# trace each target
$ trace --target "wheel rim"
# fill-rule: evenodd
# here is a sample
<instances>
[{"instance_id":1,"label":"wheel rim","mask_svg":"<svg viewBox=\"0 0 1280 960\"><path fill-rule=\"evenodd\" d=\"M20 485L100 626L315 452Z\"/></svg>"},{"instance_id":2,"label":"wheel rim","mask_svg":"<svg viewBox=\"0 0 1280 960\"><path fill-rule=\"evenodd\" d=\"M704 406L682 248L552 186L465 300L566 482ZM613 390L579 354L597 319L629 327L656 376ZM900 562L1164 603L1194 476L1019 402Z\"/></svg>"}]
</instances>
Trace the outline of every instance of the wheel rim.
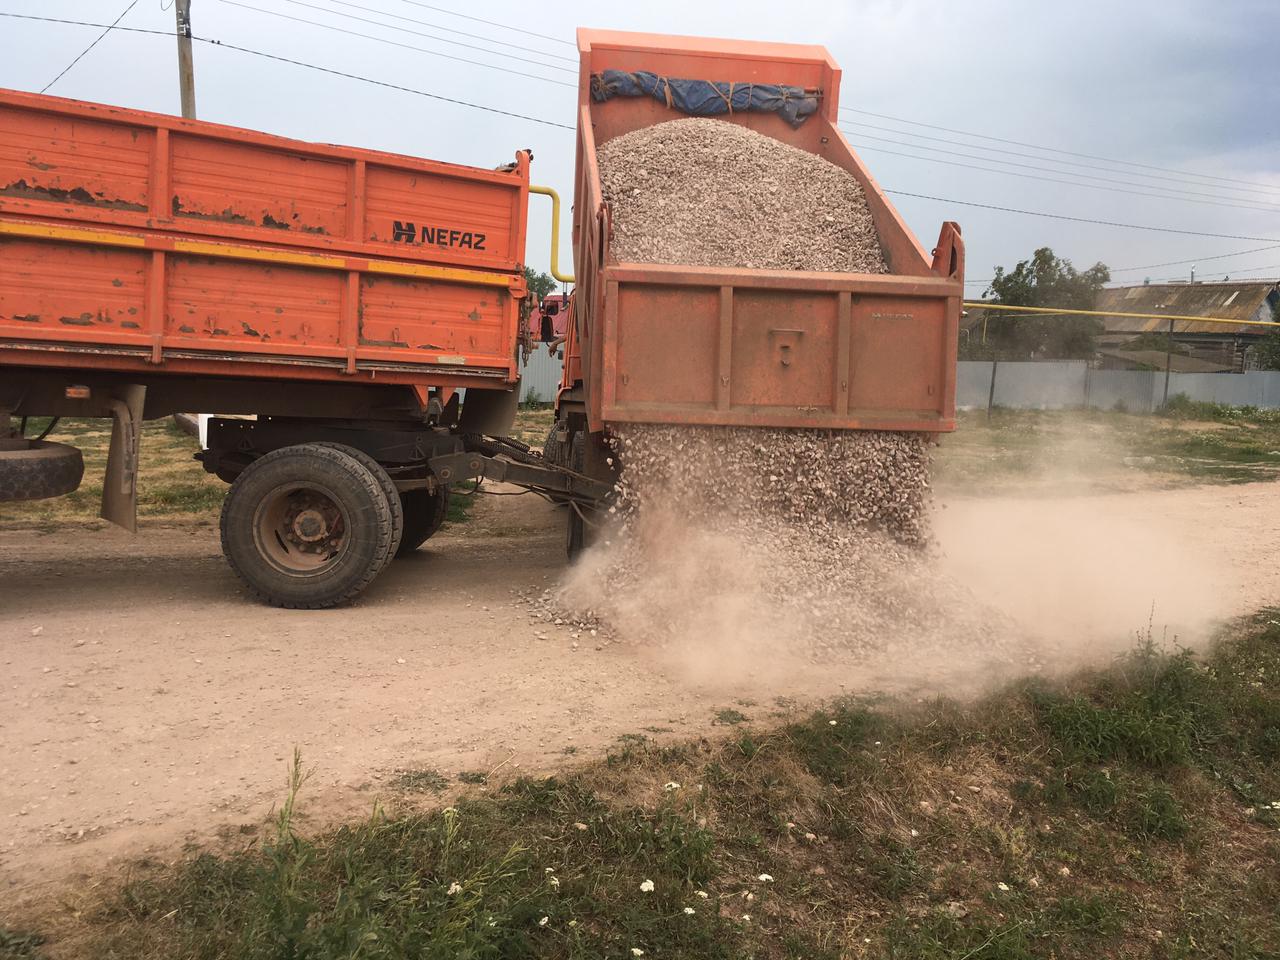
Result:
<instances>
[{"instance_id":1,"label":"wheel rim","mask_svg":"<svg viewBox=\"0 0 1280 960\"><path fill-rule=\"evenodd\" d=\"M309 577L323 574L339 564L350 547L350 519L346 509L332 491L322 485L290 483L275 488L262 499L255 511L253 526L255 543L261 556L278 571L293 577Z\"/></svg>"}]
</instances>

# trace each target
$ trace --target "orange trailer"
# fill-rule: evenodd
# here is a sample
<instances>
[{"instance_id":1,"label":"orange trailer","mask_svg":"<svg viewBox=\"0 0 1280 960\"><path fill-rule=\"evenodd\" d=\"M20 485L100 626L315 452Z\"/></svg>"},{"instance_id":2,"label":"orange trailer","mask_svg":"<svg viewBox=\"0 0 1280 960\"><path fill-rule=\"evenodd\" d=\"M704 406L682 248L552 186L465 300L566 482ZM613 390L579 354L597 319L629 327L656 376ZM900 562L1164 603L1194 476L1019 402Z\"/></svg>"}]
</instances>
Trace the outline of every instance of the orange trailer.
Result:
<instances>
[{"instance_id":1,"label":"orange trailer","mask_svg":"<svg viewBox=\"0 0 1280 960\"><path fill-rule=\"evenodd\" d=\"M425 403L429 391L468 386L510 388L518 375L515 345L525 287L523 272L529 169L528 153L493 171L350 148L309 144L226 126L42 96L0 90L0 364L62 368L69 363L110 371L405 384Z\"/></svg>"}]
</instances>

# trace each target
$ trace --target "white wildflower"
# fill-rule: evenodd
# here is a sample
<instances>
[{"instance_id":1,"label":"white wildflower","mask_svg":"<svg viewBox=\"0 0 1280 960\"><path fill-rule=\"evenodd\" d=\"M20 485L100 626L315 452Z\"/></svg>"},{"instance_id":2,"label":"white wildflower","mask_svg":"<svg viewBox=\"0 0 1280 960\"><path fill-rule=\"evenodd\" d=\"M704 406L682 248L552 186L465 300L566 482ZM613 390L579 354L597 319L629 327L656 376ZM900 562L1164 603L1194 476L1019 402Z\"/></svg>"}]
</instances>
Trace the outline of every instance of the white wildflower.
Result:
<instances>
[{"instance_id":1,"label":"white wildflower","mask_svg":"<svg viewBox=\"0 0 1280 960\"><path fill-rule=\"evenodd\" d=\"M674 781L664 784L663 790L667 792L673 792L678 790L681 788L681 784Z\"/></svg>"},{"instance_id":2,"label":"white wildflower","mask_svg":"<svg viewBox=\"0 0 1280 960\"><path fill-rule=\"evenodd\" d=\"M544 869L544 873L549 874L554 872L555 868L553 867L547 867L545 868Z\"/></svg>"},{"instance_id":3,"label":"white wildflower","mask_svg":"<svg viewBox=\"0 0 1280 960\"><path fill-rule=\"evenodd\" d=\"M645 952L641 948L631 947L631 952L634 957L639 957L643 956Z\"/></svg>"},{"instance_id":4,"label":"white wildflower","mask_svg":"<svg viewBox=\"0 0 1280 960\"><path fill-rule=\"evenodd\" d=\"M452 896L461 892L463 888L459 883L455 881L450 886L447 891L447 895Z\"/></svg>"},{"instance_id":5,"label":"white wildflower","mask_svg":"<svg viewBox=\"0 0 1280 960\"><path fill-rule=\"evenodd\" d=\"M810 832L806 832L804 836L807 841L813 842L817 840L816 835Z\"/></svg>"},{"instance_id":6,"label":"white wildflower","mask_svg":"<svg viewBox=\"0 0 1280 960\"><path fill-rule=\"evenodd\" d=\"M548 925L549 921L549 916L543 916L539 921L539 926L544 927Z\"/></svg>"},{"instance_id":7,"label":"white wildflower","mask_svg":"<svg viewBox=\"0 0 1280 960\"><path fill-rule=\"evenodd\" d=\"M833 719L834 720L829 720L828 722L830 726L835 726L837 725L837 721Z\"/></svg>"},{"instance_id":8,"label":"white wildflower","mask_svg":"<svg viewBox=\"0 0 1280 960\"><path fill-rule=\"evenodd\" d=\"M641 892L653 892L655 888L654 881L646 879L641 883L639 888Z\"/></svg>"},{"instance_id":9,"label":"white wildflower","mask_svg":"<svg viewBox=\"0 0 1280 960\"><path fill-rule=\"evenodd\" d=\"M707 892L699 890L696 893L697 896L702 899L707 899L709 895Z\"/></svg>"},{"instance_id":10,"label":"white wildflower","mask_svg":"<svg viewBox=\"0 0 1280 960\"><path fill-rule=\"evenodd\" d=\"M919 831L913 828L910 831L910 837L919 837Z\"/></svg>"},{"instance_id":11,"label":"white wildflower","mask_svg":"<svg viewBox=\"0 0 1280 960\"><path fill-rule=\"evenodd\" d=\"M774 879L773 876L767 873L763 873L758 876L758 881L763 882L773 882Z\"/></svg>"},{"instance_id":12,"label":"white wildflower","mask_svg":"<svg viewBox=\"0 0 1280 960\"><path fill-rule=\"evenodd\" d=\"M1011 889L1005 882L1000 882L996 885L998 889L1003 892L1007 892Z\"/></svg>"},{"instance_id":13,"label":"white wildflower","mask_svg":"<svg viewBox=\"0 0 1280 960\"><path fill-rule=\"evenodd\" d=\"M554 876L551 876L548 878L548 882L553 889L558 889L560 885L560 882L558 878Z\"/></svg>"},{"instance_id":14,"label":"white wildflower","mask_svg":"<svg viewBox=\"0 0 1280 960\"><path fill-rule=\"evenodd\" d=\"M749 914L742 914L741 919L745 922L750 922L751 918Z\"/></svg>"}]
</instances>

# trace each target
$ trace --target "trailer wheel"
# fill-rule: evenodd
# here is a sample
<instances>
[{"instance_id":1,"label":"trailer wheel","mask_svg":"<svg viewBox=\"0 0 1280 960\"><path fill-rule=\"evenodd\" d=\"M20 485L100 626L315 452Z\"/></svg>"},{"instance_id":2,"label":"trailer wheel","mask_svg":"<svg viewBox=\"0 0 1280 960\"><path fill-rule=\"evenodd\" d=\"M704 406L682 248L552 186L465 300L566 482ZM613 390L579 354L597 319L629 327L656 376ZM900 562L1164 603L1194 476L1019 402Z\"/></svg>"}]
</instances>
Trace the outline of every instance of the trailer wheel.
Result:
<instances>
[{"instance_id":1,"label":"trailer wheel","mask_svg":"<svg viewBox=\"0 0 1280 960\"><path fill-rule=\"evenodd\" d=\"M222 548L233 570L258 597L275 606L299 609L321 609L344 603L359 595L384 567L390 555L393 521L387 497L377 478L359 460L340 449L316 443L283 447L250 463L231 486L221 512Z\"/></svg>"},{"instance_id":2,"label":"trailer wheel","mask_svg":"<svg viewBox=\"0 0 1280 960\"><path fill-rule=\"evenodd\" d=\"M84 467L82 455L77 448L64 444L42 441L15 439L0 441L0 502L36 500L60 496L75 491L81 483Z\"/></svg>"},{"instance_id":3,"label":"trailer wheel","mask_svg":"<svg viewBox=\"0 0 1280 960\"><path fill-rule=\"evenodd\" d=\"M594 530L586 514L593 512L571 500L566 500L565 505L567 514L565 547L567 560L575 562L583 550L594 542ZM568 446L567 467L576 472L583 473L585 466L585 450L588 435L583 431L576 431L571 436Z\"/></svg>"},{"instance_id":4,"label":"trailer wheel","mask_svg":"<svg viewBox=\"0 0 1280 960\"><path fill-rule=\"evenodd\" d=\"M405 523L405 519L401 496L390 476L382 465L370 455L356 448L335 442L321 441L314 445L321 446L341 451L361 463L377 480L387 499L391 514L392 538L387 558L387 562L397 555L402 539Z\"/></svg>"},{"instance_id":5,"label":"trailer wheel","mask_svg":"<svg viewBox=\"0 0 1280 960\"><path fill-rule=\"evenodd\" d=\"M439 490L434 493L423 490L410 490L400 494L404 517L404 531L396 556L403 557L412 553L438 531L446 519L449 501L449 487L441 484Z\"/></svg>"}]
</instances>

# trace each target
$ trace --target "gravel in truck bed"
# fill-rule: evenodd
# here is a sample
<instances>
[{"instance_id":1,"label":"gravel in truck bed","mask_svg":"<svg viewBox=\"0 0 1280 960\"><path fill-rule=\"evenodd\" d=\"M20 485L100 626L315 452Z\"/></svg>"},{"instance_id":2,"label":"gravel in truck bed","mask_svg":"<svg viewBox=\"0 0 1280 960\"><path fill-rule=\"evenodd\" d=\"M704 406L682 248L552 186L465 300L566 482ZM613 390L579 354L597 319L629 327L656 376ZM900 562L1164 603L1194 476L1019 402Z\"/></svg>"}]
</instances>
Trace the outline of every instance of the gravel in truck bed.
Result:
<instances>
[{"instance_id":1,"label":"gravel in truck bed","mask_svg":"<svg viewBox=\"0 0 1280 960\"><path fill-rule=\"evenodd\" d=\"M669 121L613 137L597 150L602 189L613 215L612 253L618 260L630 262L862 273L887 273L881 246L861 185L852 174L822 158L736 124L719 120L698 118Z\"/></svg>"}]
</instances>

